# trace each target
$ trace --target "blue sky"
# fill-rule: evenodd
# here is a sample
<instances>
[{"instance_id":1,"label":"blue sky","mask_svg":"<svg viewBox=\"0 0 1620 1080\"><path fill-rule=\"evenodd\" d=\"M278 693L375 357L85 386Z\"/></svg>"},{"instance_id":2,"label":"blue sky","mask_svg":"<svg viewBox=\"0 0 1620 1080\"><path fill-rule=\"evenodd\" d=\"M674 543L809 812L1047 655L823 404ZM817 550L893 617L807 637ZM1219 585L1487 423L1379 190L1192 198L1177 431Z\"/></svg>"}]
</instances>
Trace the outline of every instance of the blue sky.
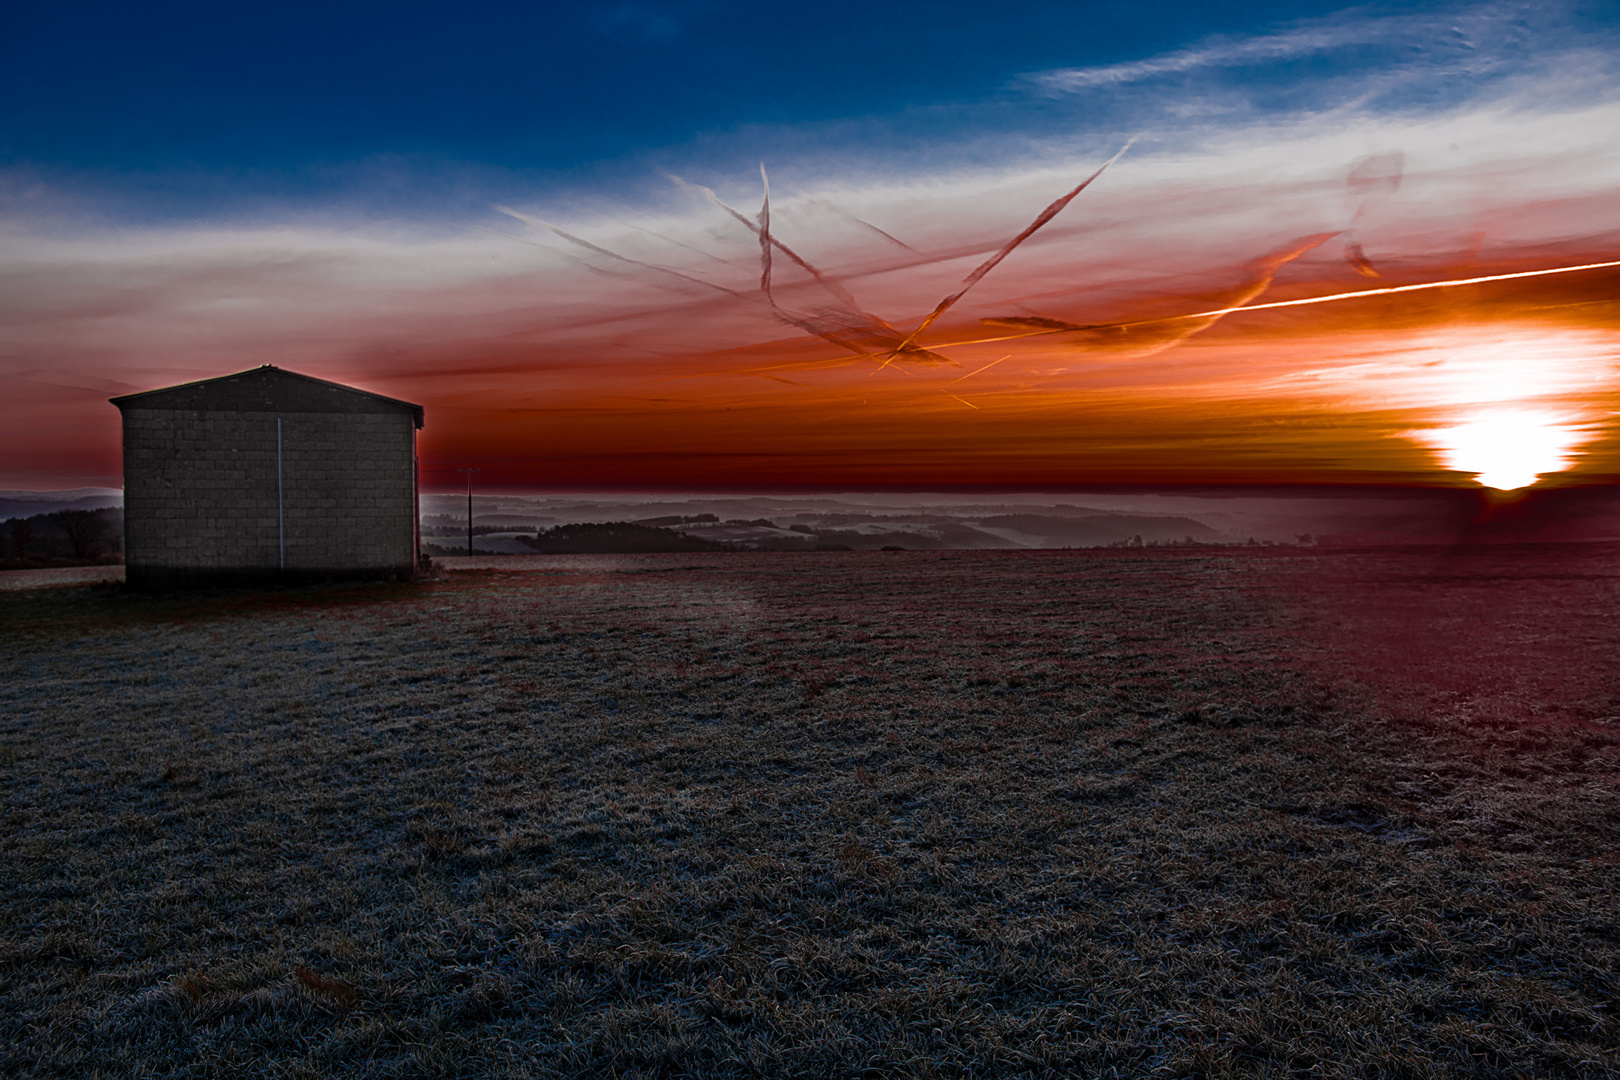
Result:
<instances>
[{"instance_id":1,"label":"blue sky","mask_svg":"<svg viewBox=\"0 0 1620 1080\"><path fill-rule=\"evenodd\" d=\"M126 218L184 218L336 203L382 215L474 213L491 200L574 191L632 192L661 184L664 169L714 181L761 160L822 171L868 172L1035 155L1044 144L1179 132L1196 112L1261 114L1326 108L1369 97L1390 108L1440 104L1532 65L1536 54L1611 31L1617 5L1242 3L864 3L774 4L646 0L627 3L68 3L7 5L0 19L0 165L11 193L37 189ZM1426 70L1446 78L1373 80L1375 75Z\"/></svg>"}]
</instances>

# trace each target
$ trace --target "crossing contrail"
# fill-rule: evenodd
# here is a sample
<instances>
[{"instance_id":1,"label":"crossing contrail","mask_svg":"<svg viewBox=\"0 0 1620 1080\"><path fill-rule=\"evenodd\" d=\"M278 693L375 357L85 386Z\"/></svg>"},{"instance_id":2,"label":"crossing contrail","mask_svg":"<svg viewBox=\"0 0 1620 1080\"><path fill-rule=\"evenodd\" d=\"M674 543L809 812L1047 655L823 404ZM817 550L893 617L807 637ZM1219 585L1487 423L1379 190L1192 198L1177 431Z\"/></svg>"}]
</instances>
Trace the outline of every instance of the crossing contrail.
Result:
<instances>
[{"instance_id":1,"label":"crossing contrail","mask_svg":"<svg viewBox=\"0 0 1620 1080\"><path fill-rule=\"evenodd\" d=\"M1052 325L1058 321L1044 318L993 318L984 320L987 324L1012 326L1027 325L1035 328L1023 333L937 344L931 347L937 349L966 345L992 343L1029 337L1096 330L1117 329L1215 317L1236 313L1321 304L1363 298L1510 280L1540 277L1599 269L1620 267L1620 260L1399 286L1386 287L1291 300L1234 306L1158 318L1113 323Z\"/></svg>"},{"instance_id":2,"label":"crossing contrail","mask_svg":"<svg viewBox=\"0 0 1620 1080\"><path fill-rule=\"evenodd\" d=\"M915 339L926 330L969 291L979 281L1027 239L1042 228L1127 151L1132 143L1128 143L1076 187L1047 206L1033 222L964 278L958 290L944 298L902 342L889 355L882 366L886 366L914 343Z\"/></svg>"}]
</instances>

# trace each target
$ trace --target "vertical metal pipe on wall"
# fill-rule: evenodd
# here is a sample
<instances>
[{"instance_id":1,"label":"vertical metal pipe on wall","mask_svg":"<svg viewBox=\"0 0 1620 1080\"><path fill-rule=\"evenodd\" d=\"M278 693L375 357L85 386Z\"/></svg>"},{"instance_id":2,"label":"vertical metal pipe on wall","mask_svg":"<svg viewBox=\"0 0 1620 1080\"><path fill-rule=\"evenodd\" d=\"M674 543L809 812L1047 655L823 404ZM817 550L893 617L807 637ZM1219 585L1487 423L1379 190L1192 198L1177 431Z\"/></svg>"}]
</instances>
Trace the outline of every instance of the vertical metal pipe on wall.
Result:
<instances>
[{"instance_id":1,"label":"vertical metal pipe on wall","mask_svg":"<svg viewBox=\"0 0 1620 1080\"><path fill-rule=\"evenodd\" d=\"M278 483L278 527L279 557L278 568L284 571L285 567L284 487L283 470L282 418L277 416L277 461Z\"/></svg>"},{"instance_id":2,"label":"vertical metal pipe on wall","mask_svg":"<svg viewBox=\"0 0 1620 1080\"><path fill-rule=\"evenodd\" d=\"M420 499L420 466L417 448L417 436L414 426L411 431L413 495L412 507L413 523L413 539L412 574L421 570L422 549Z\"/></svg>"}]
</instances>

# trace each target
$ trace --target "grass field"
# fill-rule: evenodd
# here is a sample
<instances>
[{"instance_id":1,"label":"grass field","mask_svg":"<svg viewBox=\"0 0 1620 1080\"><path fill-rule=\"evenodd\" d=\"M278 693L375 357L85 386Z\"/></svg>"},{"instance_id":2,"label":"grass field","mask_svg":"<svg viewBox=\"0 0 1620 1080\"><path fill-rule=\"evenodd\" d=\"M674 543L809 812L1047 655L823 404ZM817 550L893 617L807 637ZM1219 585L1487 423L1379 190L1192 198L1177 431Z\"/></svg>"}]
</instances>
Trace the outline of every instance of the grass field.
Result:
<instances>
[{"instance_id":1,"label":"grass field","mask_svg":"<svg viewBox=\"0 0 1620 1080\"><path fill-rule=\"evenodd\" d=\"M1479 550L835 553L534 557L523 571L466 571L424 584L145 597L106 587L0 593L0 774L4 778L0 1071L17 1076L970 1076L1612 1076L1620 1069L1620 548L1573 546Z\"/></svg>"}]
</instances>

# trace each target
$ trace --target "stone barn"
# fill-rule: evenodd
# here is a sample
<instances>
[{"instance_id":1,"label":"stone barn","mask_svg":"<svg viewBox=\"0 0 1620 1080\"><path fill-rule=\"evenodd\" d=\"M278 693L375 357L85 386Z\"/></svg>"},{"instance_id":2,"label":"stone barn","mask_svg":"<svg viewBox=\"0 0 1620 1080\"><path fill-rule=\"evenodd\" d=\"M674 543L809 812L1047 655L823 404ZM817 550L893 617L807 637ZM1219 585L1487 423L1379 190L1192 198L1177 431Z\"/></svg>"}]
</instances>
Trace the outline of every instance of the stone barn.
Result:
<instances>
[{"instance_id":1,"label":"stone barn","mask_svg":"<svg viewBox=\"0 0 1620 1080\"><path fill-rule=\"evenodd\" d=\"M134 587L374 577L411 577L420 559L416 433L425 423L422 406L268 366L239 373L110 399L123 415L125 578Z\"/></svg>"}]
</instances>

